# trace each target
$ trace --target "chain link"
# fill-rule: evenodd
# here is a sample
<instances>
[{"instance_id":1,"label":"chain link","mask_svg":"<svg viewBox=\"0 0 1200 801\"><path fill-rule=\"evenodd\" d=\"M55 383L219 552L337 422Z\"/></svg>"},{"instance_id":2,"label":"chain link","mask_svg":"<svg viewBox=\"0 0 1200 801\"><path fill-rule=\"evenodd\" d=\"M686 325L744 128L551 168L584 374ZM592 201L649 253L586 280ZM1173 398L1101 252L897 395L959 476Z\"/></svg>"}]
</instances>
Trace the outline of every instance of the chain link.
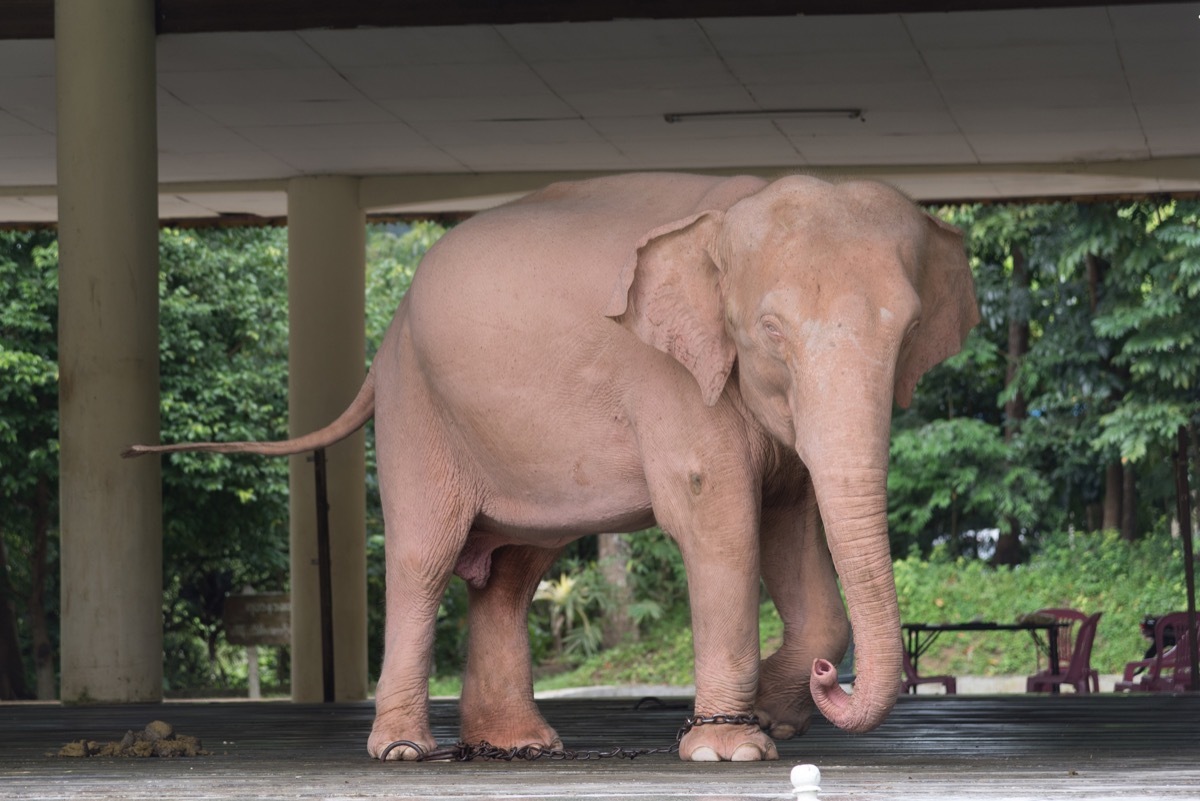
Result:
<instances>
[{"instance_id":1,"label":"chain link","mask_svg":"<svg viewBox=\"0 0 1200 801\"><path fill-rule=\"evenodd\" d=\"M419 762L443 761L500 760L504 761L548 759L553 761L568 760L594 760L615 758L634 759L639 756L677 753L684 736L694 728L705 725L748 725L761 726L761 722L756 715L731 715L719 714L710 716L689 716L678 730L675 742L669 746L652 748L632 748L618 747L608 750L575 750L531 745L509 748L501 748L484 741L474 744L470 744L460 741L454 745L427 751L412 741L400 740L389 744L380 755L380 760L386 761L389 754L396 748L406 747L415 751Z\"/></svg>"}]
</instances>

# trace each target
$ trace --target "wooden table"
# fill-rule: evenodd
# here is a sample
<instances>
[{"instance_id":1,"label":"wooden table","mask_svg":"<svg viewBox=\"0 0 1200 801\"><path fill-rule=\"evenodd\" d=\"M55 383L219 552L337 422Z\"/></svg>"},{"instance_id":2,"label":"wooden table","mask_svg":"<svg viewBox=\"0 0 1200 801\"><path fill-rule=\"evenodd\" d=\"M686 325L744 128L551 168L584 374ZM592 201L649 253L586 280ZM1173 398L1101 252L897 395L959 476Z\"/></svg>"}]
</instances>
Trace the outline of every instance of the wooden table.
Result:
<instances>
[{"instance_id":1,"label":"wooden table","mask_svg":"<svg viewBox=\"0 0 1200 801\"><path fill-rule=\"evenodd\" d=\"M1029 631L1034 640L1035 646L1040 649L1042 645L1037 636L1037 632L1046 631L1048 655L1051 673L1059 674L1058 630L1064 625L1058 621L1006 623L973 621L972 622L931 624L927 623L910 623L901 625L905 635L905 646L914 670L917 669L919 656L924 653L943 632L958 631L990 632L995 631Z\"/></svg>"}]
</instances>

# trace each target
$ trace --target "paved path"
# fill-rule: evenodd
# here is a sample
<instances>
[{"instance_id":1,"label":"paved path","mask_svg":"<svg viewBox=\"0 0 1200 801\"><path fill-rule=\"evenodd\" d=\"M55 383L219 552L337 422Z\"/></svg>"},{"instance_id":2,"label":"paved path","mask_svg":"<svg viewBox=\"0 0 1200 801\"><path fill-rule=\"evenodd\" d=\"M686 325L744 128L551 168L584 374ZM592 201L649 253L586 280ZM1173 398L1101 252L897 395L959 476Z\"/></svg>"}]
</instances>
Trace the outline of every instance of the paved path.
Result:
<instances>
[{"instance_id":1,"label":"paved path","mask_svg":"<svg viewBox=\"0 0 1200 801\"><path fill-rule=\"evenodd\" d=\"M819 719L805 737L780 743L781 761L773 763L695 765L661 754L632 761L428 764L378 763L366 758L364 746L373 712L370 704L219 703L105 707L0 705L0 798L9 799L435 799L619 799L655 801L791 798L788 775L794 763L813 762L823 771L823 801L862 800L989 799L993 801L1200 799L1200 696L1012 696L904 697L886 724L869 735L846 735ZM647 747L669 744L687 709L665 708L634 710L630 700L564 700L541 701L543 711L571 748ZM212 756L181 759L70 759L49 755L72 739L115 740L155 719L167 720L181 733L201 737ZM444 742L456 739L456 714L453 702L434 702L434 731Z\"/></svg>"}]
</instances>

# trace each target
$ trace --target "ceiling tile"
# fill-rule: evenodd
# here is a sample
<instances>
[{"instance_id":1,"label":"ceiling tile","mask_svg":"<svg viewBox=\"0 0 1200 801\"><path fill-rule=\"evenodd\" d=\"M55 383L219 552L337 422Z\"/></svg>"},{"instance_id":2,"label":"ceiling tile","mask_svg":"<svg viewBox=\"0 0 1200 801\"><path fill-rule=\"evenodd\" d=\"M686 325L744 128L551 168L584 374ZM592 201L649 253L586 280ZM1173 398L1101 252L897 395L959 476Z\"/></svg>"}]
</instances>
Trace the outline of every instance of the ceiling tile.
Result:
<instances>
[{"instance_id":1,"label":"ceiling tile","mask_svg":"<svg viewBox=\"0 0 1200 801\"><path fill-rule=\"evenodd\" d=\"M347 68L442 64L484 64L515 63L520 60L503 36L492 26L459 26L450 27L397 28L305 31L297 34L320 56L339 69Z\"/></svg>"},{"instance_id":2,"label":"ceiling tile","mask_svg":"<svg viewBox=\"0 0 1200 801\"><path fill-rule=\"evenodd\" d=\"M0 174L3 178L4 186L51 186L55 183L56 171L56 163L53 158L48 157L34 158L9 158L0 151Z\"/></svg>"},{"instance_id":3,"label":"ceiling tile","mask_svg":"<svg viewBox=\"0 0 1200 801\"><path fill-rule=\"evenodd\" d=\"M13 115L0 110L0 136L29 135L38 135L44 133L41 129Z\"/></svg>"},{"instance_id":4,"label":"ceiling tile","mask_svg":"<svg viewBox=\"0 0 1200 801\"><path fill-rule=\"evenodd\" d=\"M687 87L716 87L734 85L738 82L721 61L715 57L633 59L622 61L564 61L540 62L533 67L549 88L562 95L569 95L573 93L603 91L612 87L621 87L626 90L641 88L651 90Z\"/></svg>"},{"instance_id":5,"label":"ceiling tile","mask_svg":"<svg viewBox=\"0 0 1200 801\"><path fill-rule=\"evenodd\" d=\"M579 119L565 120L544 120L497 122L416 123L414 127L423 135L450 150L477 142L485 142L493 146L541 147L545 145L557 145L575 142L588 147L603 141L591 126Z\"/></svg>"},{"instance_id":6,"label":"ceiling tile","mask_svg":"<svg viewBox=\"0 0 1200 801\"><path fill-rule=\"evenodd\" d=\"M1200 19L1200 3L1143 3L1107 6L1107 12L1111 19L1115 36L1121 43L1138 42L1183 42L1195 45L1200 34L1197 30L1197 24Z\"/></svg>"},{"instance_id":7,"label":"ceiling tile","mask_svg":"<svg viewBox=\"0 0 1200 801\"><path fill-rule=\"evenodd\" d=\"M238 132L246 139L265 149L281 152L303 150L365 149L372 150L428 147L428 142L406 124L394 122L381 124L289 126L267 126L239 128Z\"/></svg>"},{"instance_id":8,"label":"ceiling tile","mask_svg":"<svg viewBox=\"0 0 1200 801\"><path fill-rule=\"evenodd\" d=\"M1007 47L983 47L967 49L931 49L924 51L924 58L936 81L946 78L958 81L1004 79L1037 82L1068 77L1084 76L1109 81L1121 81L1122 61L1114 44L1109 42L1070 45L1031 45Z\"/></svg>"},{"instance_id":9,"label":"ceiling tile","mask_svg":"<svg viewBox=\"0 0 1200 801\"><path fill-rule=\"evenodd\" d=\"M654 90L617 88L592 92L572 93L562 99L578 112L588 117L597 116L607 117L628 116L659 116L669 113L740 110L755 110L759 108L750 94L738 84L712 87L686 87Z\"/></svg>"},{"instance_id":10,"label":"ceiling tile","mask_svg":"<svg viewBox=\"0 0 1200 801\"><path fill-rule=\"evenodd\" d=\"M180 35L162 35L156 38L157 65L159 73L184 72L207 72L233 70L306 69L323 67L326 63L297 34L289 32L241 32L237 33L207 33Z\"/></svg>"},{"instance_id":11,"label":"ceiling tile","mask_svg":"<svg viewBox=\"0 0 1200 801\"><path fill-rule=\"evenodd\" d=\"M1014 79L968 80L947 80L941 83L940 88L952 112L957 113L963 109L993 109L1026 108L1056 109L1117 107L1130 104L1129 90L1123 81L1116 82L1081 76L1073 78L1049 79L1035 81Z\"/></svg>"},{"instance_id":12,"label":"ceiling tile","mask_svg":"<svg viewBox=\"0 0 1200 801\"><path fill-rule=\"evenodd\" d=\"M22 160L27 159L51 159L55 158L56 141L53 136L44 136L39 132L33 135L6 135L0 136L0 153L6 159Z\"/></svg>"},{"instance_id":13,"label":"ceiling tile","mask_svg":"<svg viewBox=\"0 0 1200 801\"><path fill-rule=\"evenodd\" d=\"M867 115L883 111L908 112L943 112L947 105L936 87L926 81L879 81L844 83L831 81L823 84L777 84L771 83L751 84L747 88L763 109L823 108L855 108L863 110Z\"/></svg>"},{"instance_id":14,"label":"ceiling tile","mask_svg":"<svg viewBox=\"0 0 1200 801\"><path fill-rule=\"evenodd\" d=\"M1055 45L1112 41L1113 33L1105 8L1040 9L904 14L903 20L916 46L923 50L952 49L972 49L980 47L1009 47L1040 44Z\"/></svg>"},{"instance_id":15,"label":"ceiling tile","mask_svg":"<svg viewBox=\"0 0 1200 801\"><path fill-rule=\"evenodd\" d=\"M774 132L755 137L701 138L684 138L666 141L659 139L613 140L614 145L630 160L634 168L655 169L670 168L689 169L727 167L758 167L766 164L800 166L804 164L802 157L786 139Z\"/></svg>"},{"instance_id":16,"label":"ceiling tile","mask_svg":"<svg viewBox=\"0 0 1200 801\"><path fill-rule=\"evenodd\" d=\"M286 178L298 175L299 171L284 162L272 154L260 152L255 153L240 152L227 154L180 154L164 153L159 156L159 183L216 181L225 182L231 180L230 176L237 176L237 180L254 180Z\"/></svg>"},{"instance_id":17,"label":"ceiling tile","mask_svg":"<svg viewBox=\"0 0 1200 801\"><path fill-rule=\"evenodd\" d=\"M818 135L883 136L888 135L955 134L959 132L959 128L952 116L946 112L932 111L923 113L906 111L874 111L865 113L861 118L853 119L827 117L795 118L781 118L775 122L779 129L792 136Z\"/></svg>"},{"instance_id":18,"label":"ceiling tile","mask_svg":"<svg viewBox=\"0 0 1200 801\"><path fill-rule=\"evenodd\" d=\"M55 71L55 49L53 40L1 40L0 45L0 78L53 76Z\"/></svg>"},{"instance_id":19,"label":"ceiling tile","mask_svg":"<svg viewBox=\"0 0 1200 801\"><path fill-rule=\"evenodd\" d=\"M1140 130L1141 122L1132 105L1119 105L1110 107L1078 108L982 108L956 109L954 118L962 130L970 134L992 134L1023 133L1033 131L1051 133L1082 131Z\"/></svg>"},{"instance_id":20,"label":"ceiling tile","mask_svg":"<svg viewBox=\"0 0 1200 801\"><path fill-rule=\"evenodd\" d=\"M898 15L858 15L854 16L805 16L703 19L700 23L717 49L727 57L748 57L821 53L842 54L849 52L867 53L911 48L911 39Z\"/></svg>"},{"instance_id":21,"label":"ceiling tile","mask_svg":"<svg viewBox=\"0 0 1200 801\"><path fill-rule=\"evenodd\" d=\"M269 102L232 104L199 104L194 109L213 120L230 127L342 124L369 124L394 122L395 118L387 109L367 100L321 100L313 101Z\"/></svg>"},{"instance_id":22,"label":"ceiling tile","mask_svg":"<svg viewBox=\"0 0 1200 801\"><path fill-rule=\"evenodd\" d=\"M972 134L967 138L982 161L994 163L1018 162L1083 161L1105 161L1149 157L1144 136L1138 131L1087 131L1049 132L1031 130L1027 132L983 133Z\"/></svg>"},{"instance_id":23,"label":"ceiling tile","mask_svg":"<svg viewBox=\"0 0 1200 801\"><path fill-rule=\"evenodd\" d=\"M579 114L550 92L545 91L531 95L514 95L501 92L482 96L460 97L426 97L379 101L379 105L398 118L410 123L430 121L466 121L548 119L578 118Z\"/></svg>"},{"instance_id":24,"label":"ceiling tile","mask_svg":"<svg viewBox=\"0 0 1200 801\"><path fill-rule=\"evenodd\" d=\"M56 92L55 80L53 76L35 76L33 77L6 77L0 81L0 109L10 110L16 107L37 107L54 108Z\"/></svg>"},{"instance_id":25,"label":"ceiling tile","mask_svg":"<svg viewBox=\"0 0 1200 801\"><path fill-rule=\"evenodd\" d=\"M728 67L743 83L823 84L835 80L839 83L857 83L871 81L927 81L929 72L916 49L909 49L875 50L868 52L844 51L835 53L809 52L761 56L734 56L727 58Z\"/></svg>"},{"instance_id":26,"label":"ceiling tile","mask_svg":"<svg viewBox=\"0 0 1200 801\"><path fill-rule=\"evenodd\" d=\"M809 163L821 165L849 165L930 164L975 163L977 159L964 138L955 134L915 136L822 136L792 137L793 143Z\"/></svg>"},{"instance_id":27,"label":"ceiling tile","mask_svg":"<svg viewBox=\"0 0 1200 801\"><path fill-rule=\"evenodd\" d=\"M542 80L527 64L492 64L483 69L466 64L418 65L403 67L373 68L354 68L344 72L345 78L353 87L374 100L397 100L411 98L454 98L487 96L492 94L525 95L549 91Z\"/></svg>"},{"instance_id":28,"label":"ceiling tile","mask_svg":"<svg viewBox=\"0 0 1200 801\"><path fill-rule=\"evenodd\" d=\"M710 56L713 49L700 25L693 20L617 20L585 24L571 23L553 23L500 26L496 30L522 58L531 63L547 61L608 60Z\"/></svg>"},{"instance_id":29,"label":"ceiling tile","mask_svg":"<svg viewBox=\"0 0 1200 801\"><path fill-rule=\"evenodd\" d=\"M337 73L327 68L290 70L279 69L265 70L233 70L217 72L183 72L160 74L158 85L189 105L297 101L351 100L360 99L359 92Z\"/></svg>"},{"instance_id":30,"label":"ceiling tile","mask_svg":"<svg viewBox=\"0 0 1200 801\"><path fill-rule=\"evenodd\" d=\"M589 144L570 143L546 144L531 148L516 149L486 142L477 142L449 149L451 154L470 170L478 172L536 170L627 170L633 168L628 159L617 151L608 142L596 141Z\"/></svg>"}]
</instances>

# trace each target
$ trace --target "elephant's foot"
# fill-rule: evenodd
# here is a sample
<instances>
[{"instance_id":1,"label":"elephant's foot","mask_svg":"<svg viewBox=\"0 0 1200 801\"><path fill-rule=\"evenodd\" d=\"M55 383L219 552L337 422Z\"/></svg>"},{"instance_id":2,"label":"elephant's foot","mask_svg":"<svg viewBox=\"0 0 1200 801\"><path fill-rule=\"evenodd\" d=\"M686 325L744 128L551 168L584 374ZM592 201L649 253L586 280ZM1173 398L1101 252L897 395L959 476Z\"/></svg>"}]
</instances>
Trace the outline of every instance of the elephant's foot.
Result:
<instances>
[{"instance_id":1,"label":"elephant's foot","mask_svg":"<svg viewBox=\"0 0 1200 801\"><path fill-rule=\"evenodd\" d=\"M509 708L473 708L469 702L463 701L461 735L463 741L470 744L485 742L502 749L521 748L532 745L548 750L562 748L562 742L556 732L544 719L531 703L527 706L522 704Z\"/></svg>"},{"instance_id":2,"label":"elephant's foot","mask_svg":"<svg viewBox=\"0 0 1200 801\"><path fill-rule=\"evenodd\" d=\"M763 729L776 739L789 739L804 734L810 726L814 705L806 692L801 700L794 695L768 695L761 692L755 704L755 714L759 719Z\"/></svg>"},{"instance_id":3,"label":"elephant's foot","mask_svg":"<svg viewBox=\"0 0 1200 801\"><path fill-rule=\"evenodd\" d=\"M371 757L377 759L415 761L423 754L436 749L437 743L427 723L414 721L413 717L400 713L378 712L376 716L368 742L367 750Z\"/></svg>"},{"instance_id":4,"label":"elephant's foot","mask_svg":"<svg viewBox=\"0 0 1200 801\"><path fill-rule=\"evenodd\" d=\"M681 759L688 761L752 761L775 760L779 758L777 749L770 737L757 726L736 724L709 724L694 727L682 739L679 751Z\"/></svg>"},{"instance_id":5,"label":"elephant's foot","mask_svg":"<svg viewBox=\"0 0 1200 801\"><path fill-rule=\"evenodd\" d=\"M788 659L780 651L762 662L760 670L759 685L755 706L755 710L763 729L776 739L789 739L804 734L809 727L815 707L810 693L808 669L812 660L806 656Z\"/></svg>"}]
</instances>

